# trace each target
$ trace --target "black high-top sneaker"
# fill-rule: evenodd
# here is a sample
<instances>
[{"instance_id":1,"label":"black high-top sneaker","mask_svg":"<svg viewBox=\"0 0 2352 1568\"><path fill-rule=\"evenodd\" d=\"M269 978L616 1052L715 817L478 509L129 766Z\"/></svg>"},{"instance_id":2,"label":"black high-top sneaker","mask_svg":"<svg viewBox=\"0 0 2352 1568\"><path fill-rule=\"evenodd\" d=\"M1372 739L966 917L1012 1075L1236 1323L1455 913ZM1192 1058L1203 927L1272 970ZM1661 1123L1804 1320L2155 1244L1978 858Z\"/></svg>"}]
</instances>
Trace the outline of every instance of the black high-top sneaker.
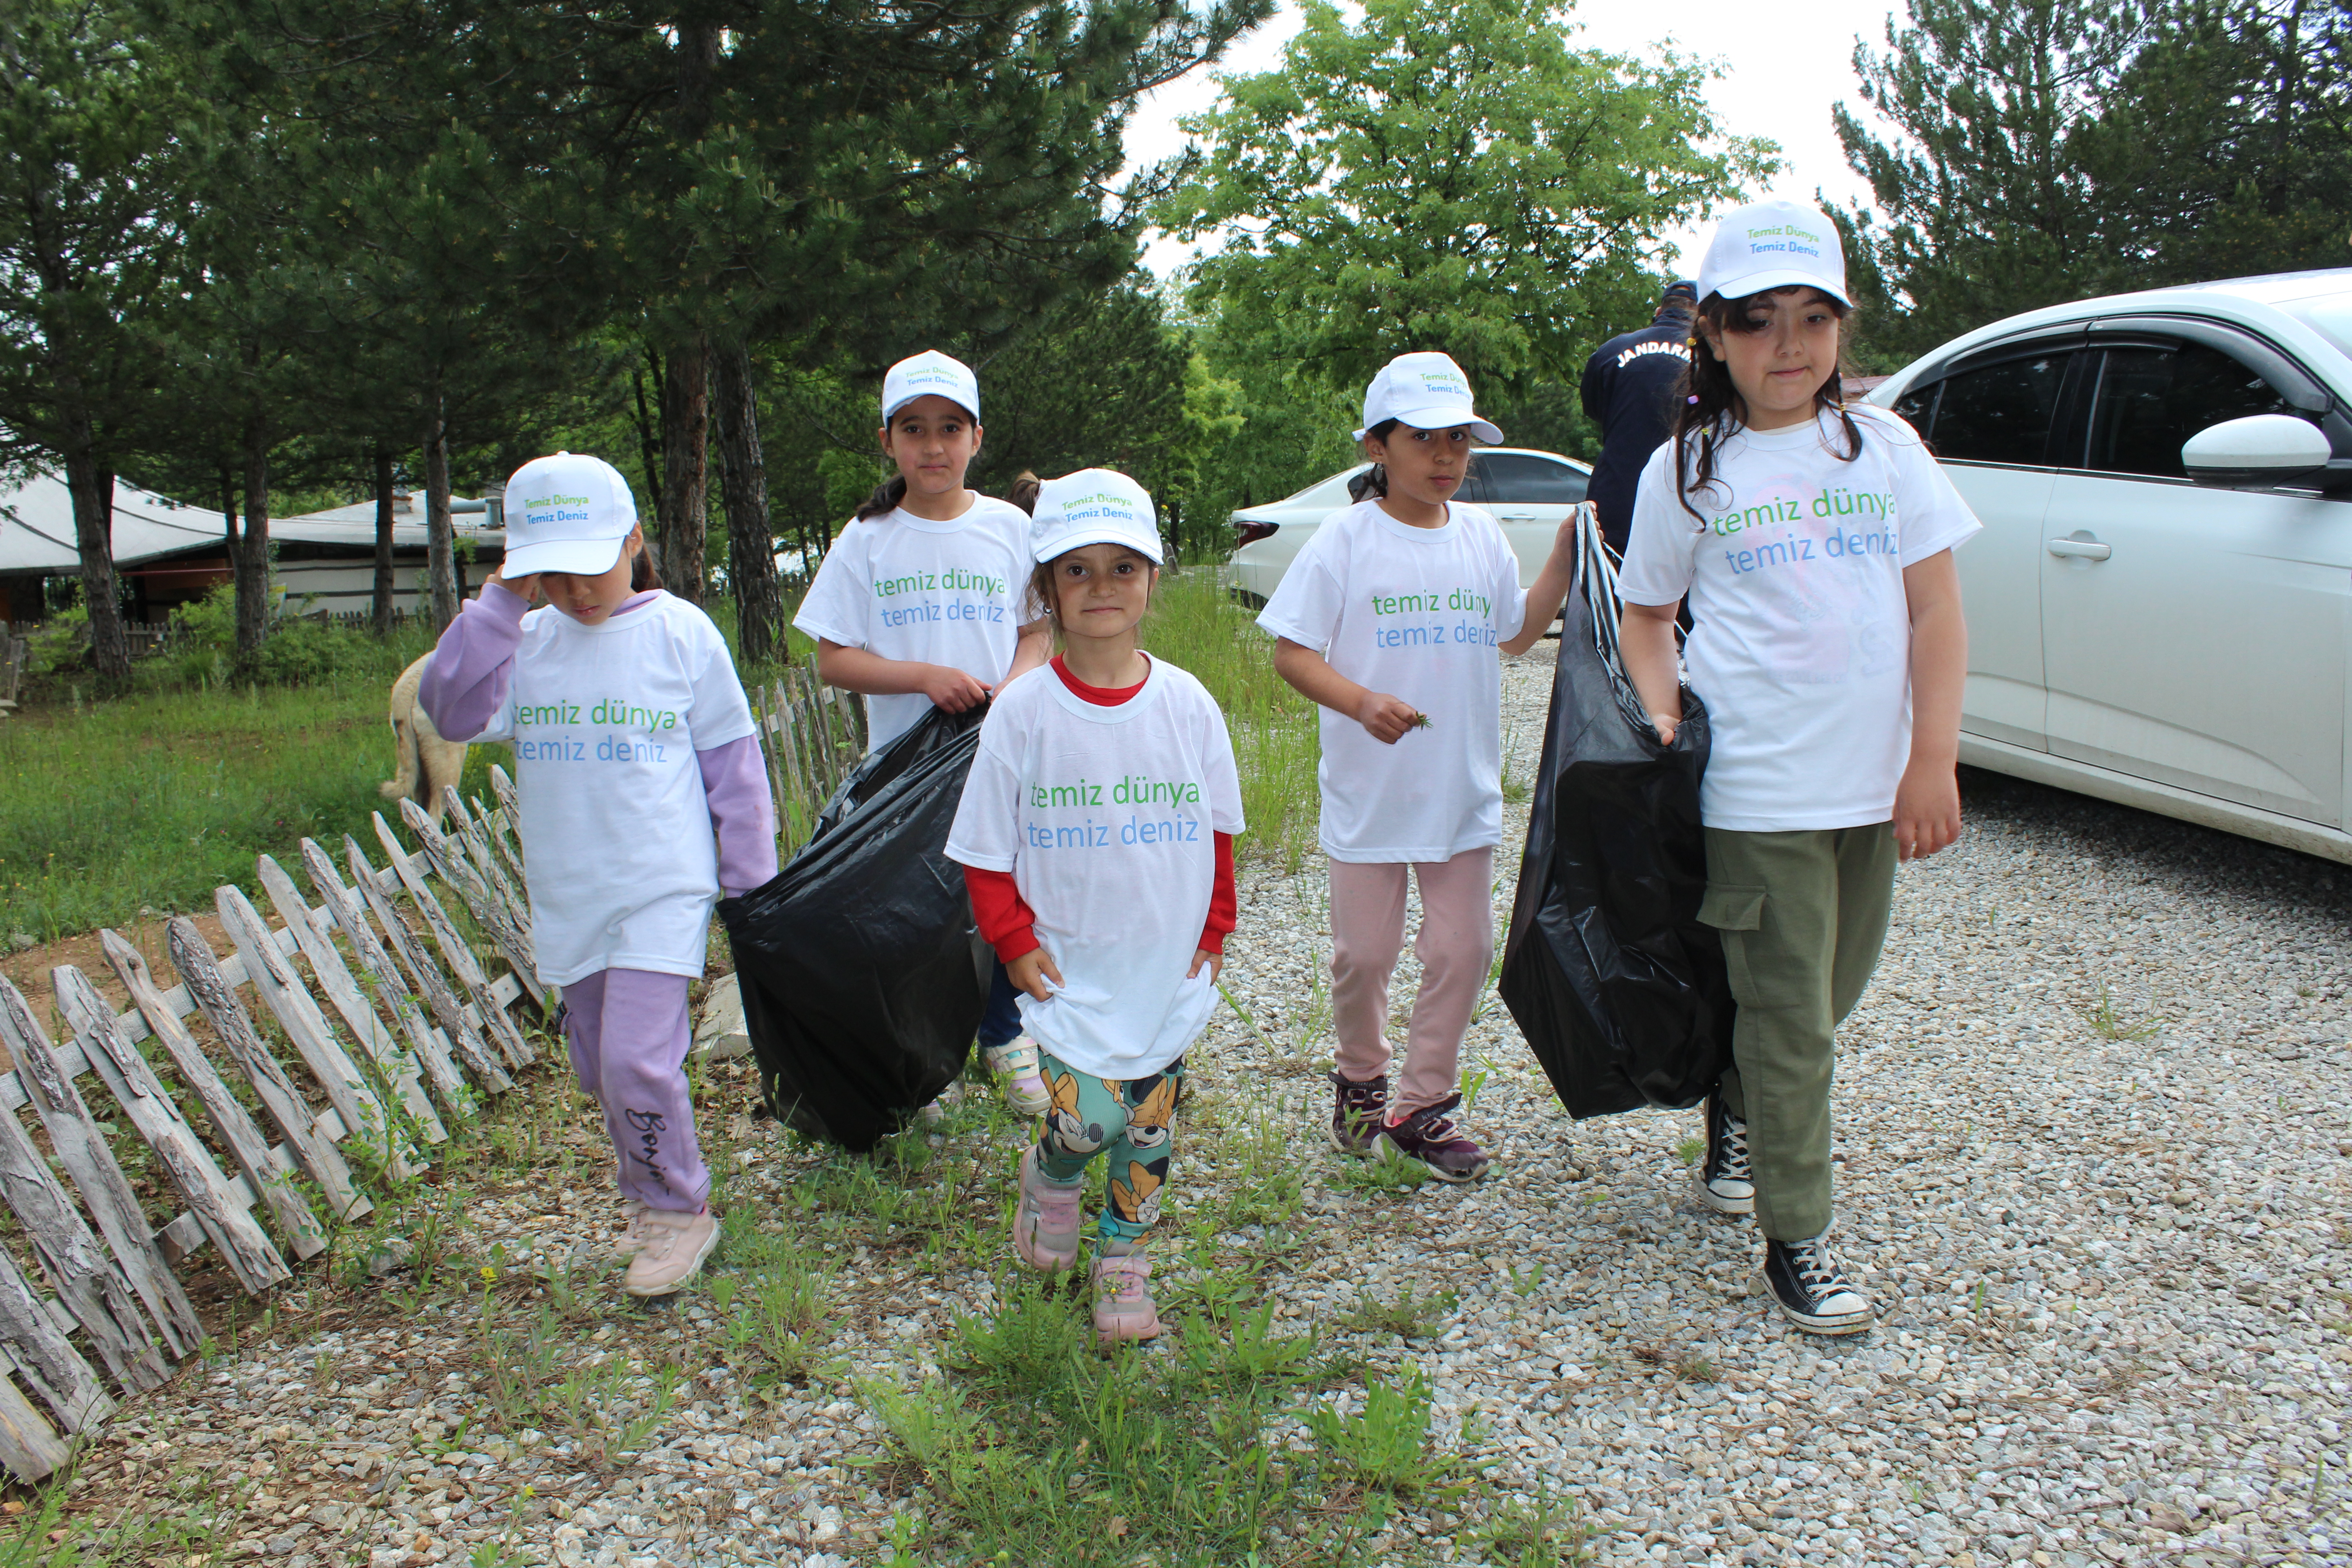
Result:
<instances>
[{"instance_id":1,"label":"black high-top sneaker","mask_svg":"<svg viewBox=\"0 0 2352 1568\"><path fill-rule=\"evenodd\" d=\"M1754 1208L1754 1189L1744 1120L1730 1115L1719 1091L1710 1093L1704 1107L1706 1148L1703 1161L1693 1170L1694 1188L1699 1200L1717 1212L1728 1215L1752 1215Z\"/></svg>"},{"instance_id":2,"label":"black high-top sneaker","mask_svg":"<svg viewBox=\"0 0 2352 1568\"><path fill-rule=\"evenodd\" d=\"M1363 1082L1349 1081L1336 1070L1328 1075L1335 1089L1335 1102L1328 1134L1332 1145L1343 1153L1362 1157L1372 1153L1373 1142L1386 1119L1389 1082L1384 1075Z\"/></svg>"},{"instance_id":3,"label":"black high-top sneaker","mask_svg":"<svg viewBox=\"0 0 2352 1568\"><path fill-rule=\"evenodd\" d=\"M1783 1315L1801 1329L1822 1335L1842 1335L1864 1331L1873 1325L1874 1311L1868 1296L1846 1279L1839 1261L1827 1247L1825 1235L1797 1243L1768 1240L1763 1273L1771 1293Z\"/></svg>"}]
</instances>

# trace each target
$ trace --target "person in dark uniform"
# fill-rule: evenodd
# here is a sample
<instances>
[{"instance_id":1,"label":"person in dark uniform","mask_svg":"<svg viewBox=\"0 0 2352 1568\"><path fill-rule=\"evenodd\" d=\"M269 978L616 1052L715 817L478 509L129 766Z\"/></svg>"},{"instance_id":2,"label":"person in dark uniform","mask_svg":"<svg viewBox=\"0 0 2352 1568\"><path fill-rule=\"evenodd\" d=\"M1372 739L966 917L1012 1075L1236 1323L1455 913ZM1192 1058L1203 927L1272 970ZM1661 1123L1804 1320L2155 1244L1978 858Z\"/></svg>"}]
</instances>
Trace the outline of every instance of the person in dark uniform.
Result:
<instances>
[{"instance_id":1,"label":"person in dark uniform","mask_svg":"<svg viewBox=\"0 0 2352 1568\"><path fill-rule=\"evenodd\" d=\"M1639 476L1647 460L1665 440L1671 425L1673 399L1688 366L1697 296L1695 283L1681 279L1666 288L1651 326L1607 340L1589 359L1580 385L1583 411L1600 426L1603 446L1589 489L1605 541L1621 557L1626 546Z\"/></svg>"}]
</instances>

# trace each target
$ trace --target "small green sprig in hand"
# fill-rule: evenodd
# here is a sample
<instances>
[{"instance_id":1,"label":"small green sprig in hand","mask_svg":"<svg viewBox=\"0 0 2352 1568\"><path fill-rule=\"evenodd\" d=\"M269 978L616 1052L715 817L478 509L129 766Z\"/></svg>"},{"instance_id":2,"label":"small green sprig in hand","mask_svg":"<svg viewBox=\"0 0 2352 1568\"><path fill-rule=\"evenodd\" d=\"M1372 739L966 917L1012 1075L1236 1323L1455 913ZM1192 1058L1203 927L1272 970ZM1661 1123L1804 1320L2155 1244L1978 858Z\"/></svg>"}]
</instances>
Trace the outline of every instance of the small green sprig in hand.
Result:
<instances>
[{"instance_id":1,"label":"small green sprig in hand","mask_svg":"<svg viewBox=\"0 0 2352 1568\"><path fill-rule=\"evenodd\" d=\"M1426 713L1415 711L1408 728L1426 730L1433 727L1433 721Z\"/></svg>"}]
</instances>

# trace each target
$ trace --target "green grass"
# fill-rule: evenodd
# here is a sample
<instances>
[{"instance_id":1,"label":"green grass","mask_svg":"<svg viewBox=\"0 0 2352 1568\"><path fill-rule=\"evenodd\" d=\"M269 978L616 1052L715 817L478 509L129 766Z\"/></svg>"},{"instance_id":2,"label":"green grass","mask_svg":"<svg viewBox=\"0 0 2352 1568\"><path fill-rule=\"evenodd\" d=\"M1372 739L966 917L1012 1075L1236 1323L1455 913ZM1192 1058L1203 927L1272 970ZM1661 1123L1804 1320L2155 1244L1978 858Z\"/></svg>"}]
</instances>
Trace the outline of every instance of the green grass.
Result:
<instances>
[{"instance_id":1,"label":"green grass","mask_svg":"<svg viewBox=\"0 0 2352 1568\"><path fill-rule=\"evenodd\" d=\"M1247 828L1236 847L1295 872L1315 846L1319 794L1316 774L1319 752L1315 706L1283 682L1273 668L1274 640L1255 625L1255 616L1219 587L1213 569L1204 566L1162 576L1150 616L1141 627L1140 645L1199 678L1223 711L1236 754Z\"/></svg>"},{"instance_id":2,"label":"green grass","mask_svg":"<svg viewBox=\"0 0 2352 1568\"><path fill-rule=\"evenodd\" d=\"M338 849L342 834L354 833L374 859L382 858L368 817L379 808L396 820L396 804L382 801L376 786L394 770L386 707L389 681L401 667L398 646L386 649L387 668L299 687L197 689L137 695L102 703L27 708L0 725L0 941L21 932L43 942L105 925L126 925L147 908L165 913L211 910L214 888L230 882L254 890L256 856L268 852L285 863L306 835ZM488 797L488 767L506 754L503 747L476 747L461 789Z\"/></svg>"}]
</instances>

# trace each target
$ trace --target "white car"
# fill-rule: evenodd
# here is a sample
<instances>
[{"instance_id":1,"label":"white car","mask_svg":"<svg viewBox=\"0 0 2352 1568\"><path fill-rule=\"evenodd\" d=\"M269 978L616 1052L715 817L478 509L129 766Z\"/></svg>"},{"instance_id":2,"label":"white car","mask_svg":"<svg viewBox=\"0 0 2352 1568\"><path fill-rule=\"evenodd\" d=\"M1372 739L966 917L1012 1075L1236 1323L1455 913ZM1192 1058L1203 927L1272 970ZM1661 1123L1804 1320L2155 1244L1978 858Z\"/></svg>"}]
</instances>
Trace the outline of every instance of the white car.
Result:
<instances>
[{"instance_id":1,"label":"white car","mask_svg":"<svg viewBox=\"0 0 2352 1568\"><path fill-rule=\"evenodd\" d=\"M1488 447L1475 451L1459 499L1495 514L1519 563L1521 587L1531 585L1548 558L1559 523L1585 499L1591 474L1590 466L1554 453L1523 448ZM1233 556L1234 591L1260 605L1271 595L1291 563L1326 517L1349 505L1348 481L1370 468L1368 462L1319 481L1278 502L1235 510L1232 515L1239 543Z\"/></svg>"},{"instance_id":2,"label":"white car","mask_svg":"<svg viewBox=\"0 0 2352 1568\"><path fill-rule=\"evenodd\" d=\"M1961 761L2352 863L2347 769L2347 662L2352 662L2352 268L2207 283L2084 301L2017 315L1957 339L1874 387L1869 401L1895 409L1921 431L1985 530L1956 552L1969 633Z\"/></svg>"}]
</instances>

